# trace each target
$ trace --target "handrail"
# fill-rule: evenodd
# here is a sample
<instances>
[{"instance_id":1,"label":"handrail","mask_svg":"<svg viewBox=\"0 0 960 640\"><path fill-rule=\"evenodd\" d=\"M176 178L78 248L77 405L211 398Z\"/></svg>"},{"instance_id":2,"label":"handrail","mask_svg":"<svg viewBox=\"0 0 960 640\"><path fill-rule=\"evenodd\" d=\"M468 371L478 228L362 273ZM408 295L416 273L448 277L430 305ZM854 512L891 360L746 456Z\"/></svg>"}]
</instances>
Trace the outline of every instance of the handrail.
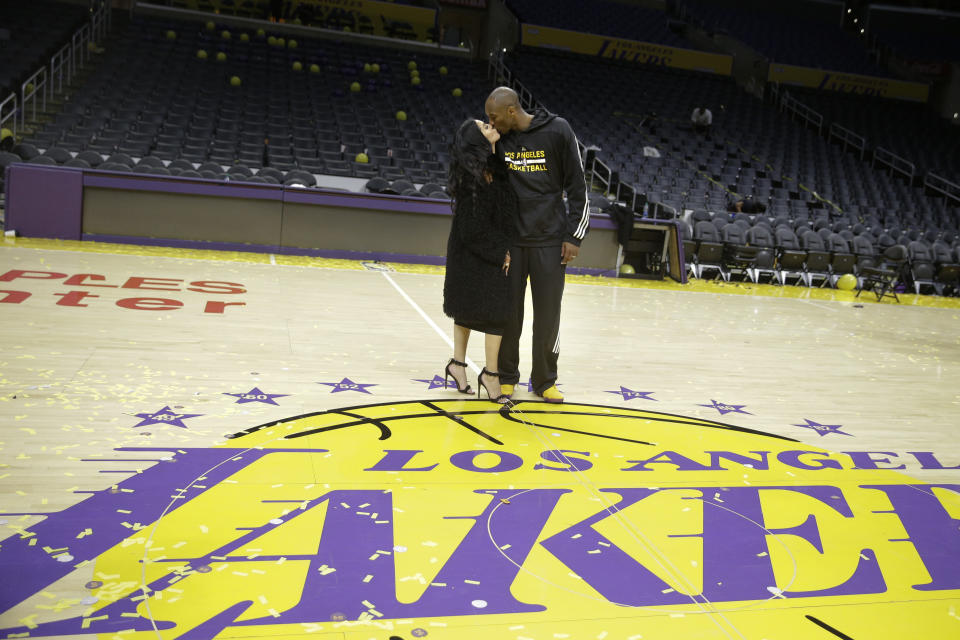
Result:
<instances>
[{"instance_id":1,"label":"handrail","mask_svg":"<svg viewBox=\"0 0 960 640\"><path fill-rule=\"evenodd\" d=\"M960 185L936 174L928 172L924 179L924 186L934 191L938 192L960 204Z\"/></svg>"},{"instance_id":2,"label":"handrail","mask_svg":"<svg viewBox=\"0 0 960 640\"><path fill-rule=\"evenodd\" d=\"M17 129L18 95L14 92L0 102L0 128L6 128L8 122L12 122L11 131L16 136Z\"/></svg>"},{"instance_id":3,"label":"handrail","mask_svg":"<svg viewBox=\"0 0 960 640\"><path fill-rule=\"evenodd\" d=\"M92 40L90 38L90 29L89 24L85 24L74 33L71 43L72 58L71 77L78 73L79 69L83 68L85 63L89 61L90 55L89 44Z\"/></svg>"},{"instance_id":4,"label":"handrail","mask_svg":"<svg viewBox=\"0 0 960 640\"><path fill-rule=\"evenodd\" d=\"M829 138L838 140L842 142L844 151L849 146L859 151L859 155L861 160L863 159L866 151L866 138L836 123L832 123L829 128Z\"/></svg>"},{"instance_id":5,"label":"handrail","mask_svg":"<svg viewBox=\"0 0 960 640\"><path fill-rule=\"evenodd\" d=\"M69 44L66 44L58 51L51 56L49 65L51 76L51 86L50 90L52 95L61 93L64 89L65 84L69 82L72 78L70 71L72 56L72 50Z\"/></svg>"},{"instance_id":6,"label":"handrail","mask_svg":"<svg viewBox=\"0 0 960 640\"><path fill-rule=\"evenodd\" d=\"M491 52L489 57L488 68L488 78L492 77L498 85L509 86L517 92L520 104L524 109L532 111L537 108L543 107L542 103L536 100L532 92L523 85L519 80L515 80L512 72L506 65L503 60L503 55L502 51Z\"/></svg>"},{"instance_id":7,"label":"handrail","mask_svg":"<svg viewBox=\"0 0 960 640\"><path fill-rule=\"evenodd\" d=\"M595 181L604 186L603 193L608 195L612 178L612 170L598 158L595 158L592 165L591 172L591 176L588 189L592 192Z\"/></svg>"},{"instance_id":8,"label":"handrail","mask_svg":"<svg viewBox=\"0 0 960 640\"><path fill-rule=\"evenodd\" d=\"M781 98L780 105L782 110L789 111L813 125L822 135L824 118L820 113L792 97L788 92L784 91Z\"/></svg>"},{"instance_id":9,"label":"handrail","mask_svg":"<svg viewBox=\"0 0 960 640\"><path fill-rule=\"evenodd\" d=\"M42 109L46 110L48 87L48 70L46 66L43 66L23 82L21 86L21 126L25 126L27 119L27 114L28 106L32 106L32 114L31 121L37 120L37 95L39 94L42 104Z\"/></svg>"},{"instance_id":10,"label":"handrail","mask_svg":"<svg viewBox=\"0 0 960 640\"><path fill-rule=\"evenodd\" d=\"M896 154L889 150L879 146L875 149L873 167L879 162L886 165L893 171L901 173L912 182L916 174L916 165L905 158Z\"/></svg>"}]
</instances>

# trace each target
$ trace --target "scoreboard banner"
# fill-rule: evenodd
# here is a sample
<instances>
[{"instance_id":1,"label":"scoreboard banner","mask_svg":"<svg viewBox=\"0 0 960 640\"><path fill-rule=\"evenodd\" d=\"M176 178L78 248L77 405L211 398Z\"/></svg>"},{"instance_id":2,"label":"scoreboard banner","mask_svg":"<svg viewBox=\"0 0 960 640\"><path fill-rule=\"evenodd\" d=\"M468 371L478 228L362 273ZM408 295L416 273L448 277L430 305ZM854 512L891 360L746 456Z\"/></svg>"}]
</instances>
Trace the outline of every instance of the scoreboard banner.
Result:
<instances>
[{"instance_id":1,"label":"scoreboard banner","mask_svg":"<svg viewBox=\"0 0 960 640\"><path fill-rule=\"evenodd\" d=\"M767 81L831 91L920 102L928 101L929 86L925 84L894 79L839 72L772 62L769 67Z\"/></svg>"},{"instance_id":2,"label":"scoreboard banner","mask_svg":"<svg viewBox=\"0 0 960 640\"><path fill-rule=\"evenodd\" d=\"M730 75L732 71L732 56L625 39L585 33L530 24L523 24L521 44L526 46L547 48L600 57L644 64L651 64L712 73L723 75Z\"/></svg>"}]
</instances>

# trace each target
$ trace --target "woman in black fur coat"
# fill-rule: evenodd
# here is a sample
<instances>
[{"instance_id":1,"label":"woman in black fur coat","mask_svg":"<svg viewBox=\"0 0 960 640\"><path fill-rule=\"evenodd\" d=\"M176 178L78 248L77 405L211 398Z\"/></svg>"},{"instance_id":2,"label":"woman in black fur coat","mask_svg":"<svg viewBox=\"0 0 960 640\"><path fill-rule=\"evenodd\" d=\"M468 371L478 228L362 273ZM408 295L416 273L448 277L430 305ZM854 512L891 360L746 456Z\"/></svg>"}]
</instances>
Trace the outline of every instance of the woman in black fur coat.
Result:
<instances>
[{"instance_id":1,"label":"woman in black fur coat","mask_svg":"<svg viewBox=\"0 0 960 640\"><path fill-rule=\"evenodd\" d=\"M454 215L448 243L443 308L445 314L454 319L454 356L447 364L445 378L452 377L461 393L473 393L466 379L466 348L471 330L484 332L486 363L496 365L503 330L512 307L507 275L510 264L509 248L515 231L518 199L509 183L505 162L495 154L495 144L500 134L490 125L471 118L460 126L451 149L448 191L453 200ZM484 367L479 377L479 387L486 389L489 399L502 403L508 398L500 394L499 374Z\"/></svg>"}]
</instances>

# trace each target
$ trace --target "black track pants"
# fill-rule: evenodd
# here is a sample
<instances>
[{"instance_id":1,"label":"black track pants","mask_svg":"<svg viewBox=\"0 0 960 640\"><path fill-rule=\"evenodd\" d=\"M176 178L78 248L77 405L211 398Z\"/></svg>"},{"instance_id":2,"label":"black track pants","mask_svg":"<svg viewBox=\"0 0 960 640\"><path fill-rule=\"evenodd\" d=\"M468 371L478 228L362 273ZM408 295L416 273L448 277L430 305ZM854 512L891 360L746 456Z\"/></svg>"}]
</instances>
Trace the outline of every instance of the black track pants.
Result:
<instances>
[{"instance_id":1,"label":"black track pants","mask_svg":"<svg viewBox=\"0 0 960 640\"><path fill-rule=\"evenodd\" d=\"M554 384L557 378L557 364L559 352L559 336L560 316L566 266L561 263L561 246L545 247L514 247L510 248L511 260L509 275L514 311L504 330L498 361L501 383L506 384L516 384L520 381L519 362L519 343L524 317L524 302L528 277L531 287L533 314L532 359L531 375L532 391L541 393Z\"/></svg>"}]
</instances>

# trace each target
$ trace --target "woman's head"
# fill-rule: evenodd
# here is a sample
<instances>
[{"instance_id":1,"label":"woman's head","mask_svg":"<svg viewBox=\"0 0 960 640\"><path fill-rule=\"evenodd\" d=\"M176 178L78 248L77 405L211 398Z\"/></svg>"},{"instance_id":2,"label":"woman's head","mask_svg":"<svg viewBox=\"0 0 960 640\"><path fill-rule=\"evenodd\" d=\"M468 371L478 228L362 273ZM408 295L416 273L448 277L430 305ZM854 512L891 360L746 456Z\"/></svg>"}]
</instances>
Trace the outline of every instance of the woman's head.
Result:
<instances>
[{"instance_id":1,"label":"woman's head","mask_svg":"<svg viewBox=\"0 0 960 640\"><path fill-rule=\"evenodd\" d=\"M489 153L492 144L500 139L500 134L493 126L478 119L467 119L461 124L456 135L454 143L463 153L482 152Z\"/></svg>"},{"instance_id":2,"label":"woman's head","mask_svg":"<svg viewBox=\"0 0 960 640\"><path fill-rule=\"evenodd\" d=\"M449 173L448 191L452 198L468 184L481 180L488 158L492 153L492 145L499 139L500 135L494 127L479 120L469 119L463 122L458 129L451 147L451 157Z\"/></svg>"}]
</instances>

